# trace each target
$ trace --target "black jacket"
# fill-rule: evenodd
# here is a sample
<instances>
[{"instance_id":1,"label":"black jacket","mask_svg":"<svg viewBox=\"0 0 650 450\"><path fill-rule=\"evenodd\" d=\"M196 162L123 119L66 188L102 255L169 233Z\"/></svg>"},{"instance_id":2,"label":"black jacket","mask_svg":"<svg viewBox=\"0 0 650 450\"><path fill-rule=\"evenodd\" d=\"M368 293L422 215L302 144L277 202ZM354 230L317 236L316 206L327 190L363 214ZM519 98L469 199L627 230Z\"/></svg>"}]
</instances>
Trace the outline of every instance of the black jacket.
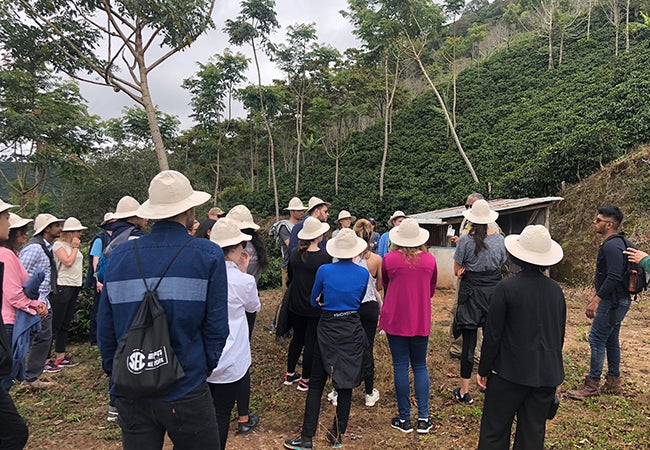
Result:
<instances>
[{"instance_id":1,"label":"black jacket","mask_svg":"<svg viewBox=\"0 0 650 450\"><path fill-rule=\"evenodd\" d=\"M10 374L12 370L13 359L10 342L7 335L2 315L0 313L0 378ZM3 286L4 270L4 263L0 262L0 286ZM2 303L2 289L0 289L0 306Z\"/></svg>"},{"instance_id":2,"label":"black jacket","mask_svg":"<svg viewBox=\"0 0 650 450\"><path fill-rule=\"evenodd\" d=\"M454 321L454 336L458 339L463 329L474 330L484 326L490 303L490 300L495 287L501 279L501 274L499 270L493 270L482 272L466 272L462 278L459 286L458 305Z\"/></svg>"}]
</instances>

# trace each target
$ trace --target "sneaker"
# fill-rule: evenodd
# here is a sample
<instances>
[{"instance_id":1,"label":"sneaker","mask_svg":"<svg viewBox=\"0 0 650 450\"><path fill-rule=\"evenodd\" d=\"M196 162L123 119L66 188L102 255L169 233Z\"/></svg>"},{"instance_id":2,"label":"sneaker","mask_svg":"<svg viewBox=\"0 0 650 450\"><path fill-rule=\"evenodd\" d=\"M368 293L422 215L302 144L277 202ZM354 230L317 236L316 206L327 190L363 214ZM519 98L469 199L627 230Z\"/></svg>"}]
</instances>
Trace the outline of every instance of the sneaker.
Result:
<instances>
[{"instance_id":1,"label":"sneaker","mask_svg":"<svg viewBox=\"0 0 650 450\"><path fill-rule=\"evenodd\" d=\"M343 447L342 442L342 435L332 430L328 430L326 434L326 437L332 448L338 449Z\"/></svg>"},{"instance_id":2,"label":"sneaker","mask_svg":"<svg viewBox=\"0 0 650 450\"><path fill-rule=\"evenodd\" d=\"M365 397L365 405L369 407L370 407L374 406L379 399L380 397L379 393L377 389L373 389L372 394L366 394Z\"/></svg>"},{"instance_id":3,"label":"sneaker","mask_svg":"<svg viewBox=\"0 0 650 450\"><path fill-rule=\"evenodd\" d=\"M117 407L110 405L108 407L108 412L107 421L117 421L119 415Z\"/></svg>"},{"instance_id":4,"label":"sneaker","mask_svg":"<svg viewBox=\"0 0 650 450\"><path fill-rule=\"evenodd\" d=\"M74 367L78 365L78 363L68 358L62 358L64 359L56 360L54 364L59 368Z\"/></svg>"},{"instance_id":5,"label":"sneaker","mask_svg":"<svg viewBox=\"0 0 650 450\"><path fill-rule=\"evenodd\" d=\"M396 417L391 420L391 425L392 427L401 431L405 433L410 433L414 430L413 429L412 425L409 419L404 421L400 419L398 418L400 417Z\"/></svg>"},{"instance_id":6,"label":"sneaker","mask_svg":"<svg viewBox=\"0 0 650 450\"><path fill-rule=\"evenodd\" d=\"M460 388L458 388L453 391L453 396L455 400L461 403L472 404L474 401L469 392L461 396L460 392Z\"/></svg>"},{"instance_id":7,"label":"sneaker","mask_svg":"<svg viewBox=\"0 0 650 450\"><path fill-rule=\"evenodd\" d=\"M291 385L296 381L300 380L302 376L298 373L291 374L287 373L285 373L283 381L284 385Z\"/></svg>"},{"instance_id":8,"label":"sneaker","mask_svg":"<svg viewBox=\"0 0 650 450\"><path fill-rule=\"evenodd\" d=\"M297 390L304 392L308 391L309 387L309 380L305 380L301 378L298 382L297 385Z\"/></svg>"},{"instance_id":9,"label":"sneaker","mask_svg":"<svg viewBox=\"0 0 650 450\"><path fill-rule=\"evenodd\" d=\"M30 382L31 381L24 381L23 380L22 385L28 389L40 390L49 388L54 386L56 384L52 382L43 381L38 379L35 380Z\"/></svg>"},{"instance_id":10,"label":"sneaker","mask_svg":"<svg viewBox=\"0 0 650 450\"><path fill-rule=\"evenodd\" d=\"M61 371L62 367L57 366L55 362L54 364L51 360L48 360L45 364L43 372L48 373L56 373Z\"/></svg>"},{"instance_id":11,"label":"sneaker","mask_svg":"<svg viewBox=\"0 0 650 450\"><path fill-rule=\"evenodd\" d=\"M429 418L425 419L418 419L417 432L417 433L422 434L427 434L432 427L433 425Z\"/></svg>"},{"instance_id":12,"label":"sneaker","mask_svg":"<svg viewBox=\"0 0 650 450\"><path fill-rule=\"evenodd\" d=\"M238 422L238 434L245 436L249 434L258 426L260 422L260 418L258 414L254 413L249 413L249 417L247 422Z\"/></svg>"},{"instance_id":13,"label":"sneaker","mask_svg":"<svg viewBox=\"0 0 650 450\"><path fill-rule=\"evenodd\" d=\"M327 395L327 399L333 406L337 406L338 394L339 393L335 390L333 390Z\"/></svg>"},{"instance_id":14,"label":"sneaker","mask_svg":"<svg viewBox=\"0 0 650 450\"><path fill-rule=\"evenodd\" d=\"M312 443L312 439L300 436L293 439L289 439L284 441L284 447L288 449L298 450L307 449L313 449Z\"/></svg>"}]
</instances>

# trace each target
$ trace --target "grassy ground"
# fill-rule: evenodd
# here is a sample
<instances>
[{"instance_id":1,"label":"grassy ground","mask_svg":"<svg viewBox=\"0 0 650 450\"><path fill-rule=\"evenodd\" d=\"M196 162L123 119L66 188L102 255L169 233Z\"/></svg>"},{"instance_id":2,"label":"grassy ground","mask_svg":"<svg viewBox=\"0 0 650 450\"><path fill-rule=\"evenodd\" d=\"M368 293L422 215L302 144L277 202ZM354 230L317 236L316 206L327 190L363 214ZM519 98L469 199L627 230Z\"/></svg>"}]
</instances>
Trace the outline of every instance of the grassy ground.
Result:
<instances>
[{"instance_id":1,"label":"grassy ground","mask_svg":"<svg viewBox=\"0 0 650 450\"><path fill-rule=\"evenodd\" d=\"M365 407L363 388L355 389L349 428L344 441L345 447L351 449L391 449L395 448L434 449L469 449L477 446L483 398L473 384L472 391L476 400L470 407L453 402L451 391L458 386L459 361L448 358L447 352L448 330L453 293L441 291L433 298L434 314L428 359L431 382L431 414L435 427L428 436L403 435L389 426L389 421L396 413L389 349L384 335L376 338L376 386L382 397L374 408ZM650 314L650 298L642 298L638 304L633 304L622 329L624 397L604 396L582 402L563 398L557 417L548 423L546 447L554 449L595 449L650 448L650 336L647 332ZM106 421L107 399L107 380L102 371L97 350L84 344L70 348L80 365L49 376L59 387L38 394L19 388L11 391L20 411L29 423L30 432L29 449L43 449L55 444L58 449L112 449L121 447L119 427ZM253 338L252 410L261 413L262 422L258 430L247 437L230 434L228 448L282 449L282 441L299 433L306 394L280 383L286 362L286 346L279 346L267 329L281 293L276 290L262 292L263 309L259 316ZM559 393L578 386L588 369L589 351L587 340L590 322L584 315L584 301L587 297L587 290L566 288L569 309L565 348L566 380ZM321 432L331 424L335 407L323 402L320 431L315 442L316 448L327 448Z\"/></svg>"}]
</instances>

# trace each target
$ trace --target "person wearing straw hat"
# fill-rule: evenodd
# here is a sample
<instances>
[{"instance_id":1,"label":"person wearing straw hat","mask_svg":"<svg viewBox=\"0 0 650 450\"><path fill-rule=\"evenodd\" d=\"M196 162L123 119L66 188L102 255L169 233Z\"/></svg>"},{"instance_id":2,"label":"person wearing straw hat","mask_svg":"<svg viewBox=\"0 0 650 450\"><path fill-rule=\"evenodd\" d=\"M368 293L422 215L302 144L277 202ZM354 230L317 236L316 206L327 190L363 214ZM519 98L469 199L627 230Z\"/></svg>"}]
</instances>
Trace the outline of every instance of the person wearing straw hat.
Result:
<instances>
[{"instance_id":1,"label":"person wearing straw hat","mask_svg":"<svg viewBox=\"0 0 650 450\"><path fill-rule=\"evenodd\" d=\"M279 325L276 332L279 337L293 328L293 334L287 352L287 370L284 375L283 380L284 385L291 385L297 381L297 389L304 392L308 390L313 365L312 360L316 343L316 331L321 311L311 305L310 298L317 271L322 265L331 263L332 259L320 246L325 233L330 229L329 225L313 217L308 217L298 235L300 241L299 245L290 255L288 270L288 289L283 299L280 316L285 315L287 320L278 319L278 324L285 322L287 326L286 331ZM295 369L301 353L303 354L303 374L296 373Z\"/></svg>"},{"instance_id":2,"label":"person wearing straw hat","mask_svg":"<svg viewBox=\"0 0 650 450\"><path fill-rule=\"evenodd\" d=\"M563 254L561 246L551 239L550 232L542 225L529 225L518 235L510 235L505 238L505 248L522 270L516 275L500 282L494 289L485 328L481 359L476 377L479 387L486 389L481 422L478 448L482 450L509 450L513 418L518 417L513 447L532 450L544 448L545 424L555 399L556 389L564 380L562 347L564 342L566 319L566 302L561 288L556 282L544 275L545 270L561 261Z\"/></svg>"},{"instance_id":3,"label":"person wearing straw hat","mask_svg":"<svg viewBox=\"0 0 650 450\"><path fill-rule=\"evenodd\" d=\"M208 218L214 220L215 222L226 215L226 213L219 207L214 206L210 209L208 213Z\"/></svg>"},{"instance_id":4,"label":"person wearing straw hat","mask_svg":"<svg viewBox=\"0 0 650 450\"><path fill-rule=\"evenodd\" d=\"M61 235L63 219L59 219L50 214L38 214L34 220L34 232L33 236L19 254L19 259L31 277L40 270L46 275L39 287L39 299L45 303L50 313L41 323L41 331L33 337L26 365L25 379L24 383L26 387L36 389L48 386L38 378L43 372L56 373L62 369L47 361L51 350L52 338L52 317L50 300L56 291L57 269L52 250L52 242Z\"/></svg>"},{"instance_id":5,"label":"person wearing straw hat","mask_svg":"<svg viewBox=\"0 0 650 450\"><path fill-rule=\"evenodd\" d=\"M341 210L336 221L339 227L339 229L333 231L332 238L336 237L340 230L346 228L351 228L352 222L356 221L356 217L351 215L349 211L345 210Z\"/></svg>"},{"instance_id":6,"label":"person wearing straw hat","mask_svg":"<svg viewBox=\"0 0 650 450\"><path fill-rule=\"evenodd\" d=\"M218 364L207 379L212 394L219 431L221 448L225 450L232 410L236 400L240 409L246 409L246 414L238 417L238 433L246 436L260 423L258 414L247 412L250 398L250 376L251 354L248 325L246 314L259 311L261 307L256 282L253 276L246 272L250 257L244 247L253 237L240 231L238 224L226 218L215 223L211 231L210 240L221 247L225 255L228 286L228 314L229 336Z\"/></svg>"},{"instance_id":7,"label":"person wearing straw hat","mask_svg":"<svg viewBox=\"0 0 650 450\"><path fill-rule=\"evenodd\" d=\"M382 258L390 251L389 230L381 235L378 246L378 250L377 252ZM402 221L407 217L403 211L397 210L392 215L388 221L388 225L392 228L399 226Z\"/></svg>"},{"instance_id":8,"label":"person wearing straw hat","mask_svg":"<svg viewBox=\"0 0 650 450\"><path fill-rule=\"evenodd\" d=\"M128 195L121 198L117 204L116 209L111 218L108 222L104 224L104 229L111 232L111 238L115 239L123 233L128 232L128 239L132 239L140 237L144 235L143 229L147 226L147 219L138 216L137 214L140 204L137 200Z\"/></svg>"},{"instance_id":9,"label":"person wearing straw hat","mask_svg":"<svg viewBox=\"0 0 650 450\"><path fill-rule=\"evenodd\" d=\"M298 247L299 239L298 234L302 228L307 217L313 217L324 223L327 222L329 215L329 208L332 204L314 196L309 199L306 216L302 221L294 225L292 229L288 249L290 254L294 249ZM324 237L319 246L325 250L327 239Z\"/></svg>"},{"instance_id":10,"label":"person wearing straw hat","mask_svg":"<svg viewBox=\"0 0 650 450\"><path fill-rule=\"evenodd\" d=\"M489 223L496 221L499 212L491 210L486 200L481 199L474 202L471 208L464 211L463 215L472 225L469 233L459 238L454 256L454 273L460 280L458 291L458 305L454 319L454 337L463 336L463 345L460 363L461 386L453 391L453 396L457 402L470 404L474 401L469 392L470 379L474 364L474 353L476 346L478 329L484 327L492 293L501 278L500 268L507 258L503 236L488 227Z\"/></svg>"},{"instance_id":11,"label":"person wearing straw hat","mask_svg":"<svg viewBox=\"0 0 650 450\"><path fill-rule=\"evenodd\" d=\"M141 277L156 282L168 265L173 260L157 290L160 302L166 313L173 350L182 366L185 375L167 393L145 399L127 398L111 384L110 392L116 399L124 449L162 448L166 432L176 447L187 449L219 449L219 436L214 407L206 378L217 365L228 336L228 289L224 255L220 247L209 241L188 236L187 228L195 219L195 208L211 199L209 193L194 190L186 177L177 171L167 170L155 175L149 186L149 198L135 211L138 217L155 221L150 233L133 242L129 241L116 247L107 266L98 317L98 339L103 368L110 376L117 346L131 324L147 289ZM142 264L142 275L135 253L135 241Z\"/></svg>"},{"instance_id":12,"label":"person wearing straw hat","mask_svg":"<svg viewBox=\"0 0 650 450\"><path fill-rule=\"evenodd\" d=\"M318 269L311 295L311 305L322 310L317 333L318 341L315 347L311 378L306 400L301 435L293 439L289 439L284 442L285 448L294 449L312 448L312 442L317 430L323 390L328 377L332 377L332 382L338 393L336 412L332 427L326 432L326 437L334 448L340 447L347 428L351 403L352 389L361 383L370 365L370 358L367 339L360 320L358 311L367 287L369 276L367 269L354 263L353 259L367 248L367 242L356 235L353 230L346 228L326 244L327 252L338 262L323 265Z\"/></svg>"},{"instance_id":13,"label":"person wearing straw hat","mask_svg":"<svg viewBox=\"0 0 650 450\"><path fill-rule=\"evenodd\" d=\"M289 257L290 253L288 247L293 227L303 219L305 208L301 200L297 197L293 197L289 202L288 206L284 209L289 212L289 218L280 220L280 221L273 225L272 229L276 230L277 240L280 244L281 252L283 258L281 267L282 279L282 290L283 296L287 288L287 281Z\"/></svg>"},{"instance_id":14,"label":"person wearing straw hat","mask_svg":"<svg viewBox=\"0 0 650 450\"><path fill-rule=\"evenodd\" d=\"M386 254L382 263L382 282L384 286L385 294L378 327L386 332L392 358L395 391L399 415L391 420L391 427L408 434L413 431L411 420L409 365L412 369L418 410L417 433L427 434L432 426L429 415L430 384L426 361L427 350L431 324L431 299L435 293L437 282L437 264L435 258L426 251L425 245L429 238L429 232L421 228L414 219L407 218L402 221L400 225L390 230L390 239L395 249Z\"/></svg>"},{"instance_id":15,"label":"person wearing straw hat","mask_svg":"<svg viewBox=\"0 0 650 450\"><path fill-rule=\"evenodd\" d=\"M244 205L240 204L235 206L229 210L225 217L237 223L241 231L249 235L253 238L246 243L246 251L250 257L250 261L248 265L248 273L254 276L257 284L261 275L268 267L268 253L264 244L258 232L260 226L254 222L254 219L249 209Z\"/></svg>"}]
</instances>

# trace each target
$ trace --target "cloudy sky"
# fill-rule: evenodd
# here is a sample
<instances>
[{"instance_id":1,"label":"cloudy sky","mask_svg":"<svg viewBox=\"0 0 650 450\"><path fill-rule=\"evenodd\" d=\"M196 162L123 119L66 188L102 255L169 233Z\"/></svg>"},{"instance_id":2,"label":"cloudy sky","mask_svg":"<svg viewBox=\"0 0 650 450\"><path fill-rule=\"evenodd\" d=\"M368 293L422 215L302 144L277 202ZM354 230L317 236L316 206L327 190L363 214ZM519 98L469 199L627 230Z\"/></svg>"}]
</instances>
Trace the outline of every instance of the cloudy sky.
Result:
<instances>
[{"instance_id":1,"label":"cloudy sky","mask_svg":"<svg viewBox=\"0 0 650 450\"><path fill-rule=\"evenodd\" d=\"M206 62L211 56L222 53L225 48L229 47L234 51L239 51L252 59L249 47L236 48L229 46L226 35L221 31L227 18L233 19L238 15L240 8L240 0L217 0L213 16L216 29L204 34L188 49L173 56L151 73L149 77L153 101L163 112L178 116L182 123L182 128L192 127L192 120L188 117L191 112L188 92L180 86L183 80L192 76L198 68L196 62ZM276 12L282 31L272 38L273 42L278 43L285 42L284 29L289 25L315 22L319 43L332 45L342 52L346 49L358 45L352 33L352 25L340 15L339 11L347 7L347 0L276 0ZM123 108L134 104L124 93L116 93L110 88L81 83L82 93L87 100L90 113L106 119L120 116ZM263 83L270 83L273 78L282 78L281 74L263 54L262 59ZM248 75L249 81L257 78L252 63ZM234 107L233 115L241 114L241 107Z\"/></svg>"}]
</instances>

